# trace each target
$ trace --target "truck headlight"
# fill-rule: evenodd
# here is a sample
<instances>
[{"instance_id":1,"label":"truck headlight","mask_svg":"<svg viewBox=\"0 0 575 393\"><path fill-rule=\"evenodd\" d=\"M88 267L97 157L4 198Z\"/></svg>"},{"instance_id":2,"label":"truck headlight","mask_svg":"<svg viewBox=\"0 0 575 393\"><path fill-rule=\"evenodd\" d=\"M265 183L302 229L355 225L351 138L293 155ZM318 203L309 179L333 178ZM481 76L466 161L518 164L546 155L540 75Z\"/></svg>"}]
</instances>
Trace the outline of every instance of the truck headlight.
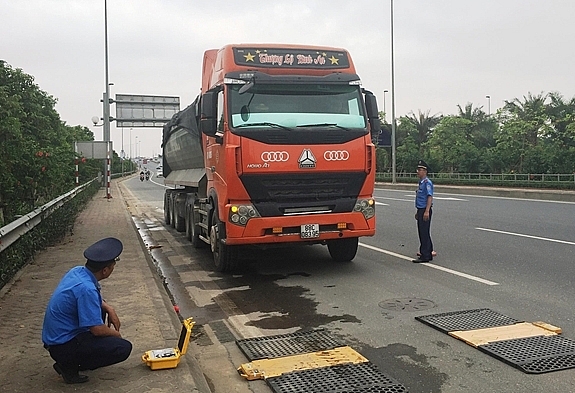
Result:
<instances>
[{"instance_id":1,"label":"truck headlight","mask_svg":"<svg viewBox=\"0 0 575 393\"><path fill-rule=\"evenodd\" d=\"M359 212L360 212L364 215L365 219L368 219L374 217L375 213L375 201L372 197L368 199L358 199L354 207L354 211Z\"/></svg>"},{"instance_id":2,"label":"truck headlight","mask_svg":"<svg viewBox=\"0 0 575 393\"><path fill-rule=\"evenodd\" d=\"M236 225L245 226L250 218L261 217L253 205L233 205L230 207L229 220L230 222Z\"/></svg>"}]
</instances>

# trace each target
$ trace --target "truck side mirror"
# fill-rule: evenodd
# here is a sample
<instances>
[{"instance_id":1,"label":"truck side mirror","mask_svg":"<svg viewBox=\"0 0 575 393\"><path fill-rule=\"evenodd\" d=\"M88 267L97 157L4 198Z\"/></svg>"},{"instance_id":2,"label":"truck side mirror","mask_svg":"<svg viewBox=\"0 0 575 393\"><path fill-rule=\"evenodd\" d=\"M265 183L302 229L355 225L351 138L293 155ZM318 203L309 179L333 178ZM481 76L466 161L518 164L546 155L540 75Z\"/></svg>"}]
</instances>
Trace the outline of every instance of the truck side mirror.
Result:
<instances>
[{"instance_id":1,"label":"truck side mirror","mask_svg":"<svg viewBox=\"0 0 575 393\"><path fill-rule=\"evenodd\" d=\"M201 98L201 107L200 128L201 132L209 136L213 137L216 135L217 127L217 99L218 91L210 91L203 94Z\"/></svg>"},{"instance_id":2,"label":"truck side mirror","mask_svg":"<svg viewBox=\"0 0 575 393\"><path fill-rule=\"evenodd\" d=\"M365 101L367 113L368 120L371 128L371 133L375 135L379 134L381 130L381 125L379 120L379 116L376 98L371 92L365 90Z\"/></svg>"}]
</instances>

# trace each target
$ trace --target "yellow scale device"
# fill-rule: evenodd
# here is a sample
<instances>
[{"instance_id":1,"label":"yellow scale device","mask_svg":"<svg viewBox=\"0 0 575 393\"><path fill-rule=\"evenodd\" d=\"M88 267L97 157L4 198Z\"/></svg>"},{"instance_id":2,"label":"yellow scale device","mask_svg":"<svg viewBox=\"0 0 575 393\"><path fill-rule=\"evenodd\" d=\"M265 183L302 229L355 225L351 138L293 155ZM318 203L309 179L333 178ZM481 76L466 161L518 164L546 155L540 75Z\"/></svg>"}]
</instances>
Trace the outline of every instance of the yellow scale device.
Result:
<instances>
[{"instance_id":1,"label":"yellow scale device","mask_svg":"<svg viewBox=\"0 0 575 393\"><path fill-rule=\"evenodd\" d=\"M142 357L142 361L149 366L152 370L156 370L176 368L180 361L180 357L184 355L187 351L191 334L191 331L195 323L191 317L184 320L183 323L181 333L178 342L177 348L168 348L146 351Z\"/></svg>"}]
</instances>

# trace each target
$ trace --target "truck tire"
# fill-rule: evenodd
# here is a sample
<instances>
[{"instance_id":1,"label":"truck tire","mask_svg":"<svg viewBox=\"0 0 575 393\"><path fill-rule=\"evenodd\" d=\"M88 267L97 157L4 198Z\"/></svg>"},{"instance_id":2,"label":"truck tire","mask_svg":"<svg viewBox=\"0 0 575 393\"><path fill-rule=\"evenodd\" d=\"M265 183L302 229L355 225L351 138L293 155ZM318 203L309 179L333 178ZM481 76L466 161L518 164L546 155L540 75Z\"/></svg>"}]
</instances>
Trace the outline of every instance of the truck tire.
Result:
<instances>
[{"instance_id":1,"label":"truck tire","mask_svg":"<svg viewBox=\"0 0 575 393\"><path fill-rule=\"evenodd\" d=\"M358 246L358 238L345 238L343 239L329 240L327 244L330 255L333 260L337 262L348 262L354 259L357 252Z\"/></svg>"},{"instance_id":2,"label":"truck tire","mask_svg":"<svg viewBox=\"0 0 575 393\"><path fill-rule=\"evenodd\" d=\"M169 194L170 194L167 190L164 195L164 220L166 225L171 225L171 220L170 205L169 201L170 197Z\"/></svg>"},{"instance_id":3,"label":"truck tire","mask_svg":"<svg viewBox=\"0 0 575 393\"><path fill-rule=\"evenodd\" d=\"M225 245L222 241L222 235L220 232L220 228L222 228L221 222L218 216L217 208L213 209L210 230L210 240L211 250L213 255L215 267L218 272L229 272L236 269L237 249L236 247Z\"/></svg>"},{"instance_id":4,"label":"truck tire","mask_svg":"<svg viewBox=\"0 0 575 393\"><path fill-rule=\"evenodd\" d=\"M170 223L171 228L175 228L175 203L174 198L175 200L173 193L170 193L169 202Z\"/></svg>"},{"instance_id":5,"label":"truck tire","mask_svg":"<svg viewBox=\"0 0 575 393\"><path fill-rule=\"evenodd\" d=\"M175 229L179 232L185 232L186 228L185 227L185 218L181 216L177 213L177 208L174 214L175 221L174 225Z\"/></svg>"},{"instance_id":6,"label":"truck tire","mask_svg":"<svg viewBox=\"0 0 575 393\"><path fill-rule=\"evenodd\" d=\"M174 228L179 232L185 232L186 229L185 224L185 217L179 214L181 210L181 206L183 203L185 207L185 199L183 202L181 193L176 193L173 198L174 204L173 203L174 209Z\"/></svg>"},{"instance_id":7,"label":"truck tire","mask_svg":"<svg viewBox=\"0 0 575 393\"><path fill-rule=\"evenodd\" d=\"M199 217L196 217L195 208L192 203L187 209L186 224L186 236L190 241L194 248L202 248L207 244L201 240L199 236L200 234Z\"/></svg>"}]
</instances>

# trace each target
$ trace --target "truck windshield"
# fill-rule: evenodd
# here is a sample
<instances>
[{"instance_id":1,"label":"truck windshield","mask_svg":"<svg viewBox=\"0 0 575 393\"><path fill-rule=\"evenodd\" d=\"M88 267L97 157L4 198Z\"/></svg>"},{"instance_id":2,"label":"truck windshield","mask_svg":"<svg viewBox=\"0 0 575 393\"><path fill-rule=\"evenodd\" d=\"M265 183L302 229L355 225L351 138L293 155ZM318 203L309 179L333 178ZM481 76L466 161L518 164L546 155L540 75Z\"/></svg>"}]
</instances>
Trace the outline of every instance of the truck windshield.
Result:
<instances>
[{"instance_id":1,"label":"truck windshield","mask_svg":"<svg viewBox=\"0 0 575 393\"><path fill-rule=\"evenodd\" d=\"M359 86L349 85L293 84L275 84L271 85L255 84L241 95L238 90L244 85L229 85L229 93L228 100L231 111L231 127L247 128L251 127L290 128L310 126L316 127L324 125L329 126L334 129L366 129L366 123L362 101L362 97Z\"/></svg>"}]
</instances>

